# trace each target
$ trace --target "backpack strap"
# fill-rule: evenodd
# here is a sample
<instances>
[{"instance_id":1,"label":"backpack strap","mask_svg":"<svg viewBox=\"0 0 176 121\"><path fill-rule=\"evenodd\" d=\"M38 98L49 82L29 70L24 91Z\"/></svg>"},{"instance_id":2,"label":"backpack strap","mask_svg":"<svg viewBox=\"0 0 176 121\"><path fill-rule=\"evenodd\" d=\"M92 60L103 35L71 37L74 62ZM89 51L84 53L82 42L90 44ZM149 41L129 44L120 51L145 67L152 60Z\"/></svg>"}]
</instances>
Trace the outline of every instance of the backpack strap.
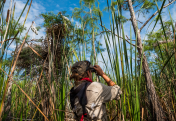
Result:
<instances>
[{"instance_id":1,"label":"backpack strap","mask_svg":"<svg viewBox=\"0 0 176 121\"><path fill-rule=\"evenodd\" d=\"M74 107L75 99L78 98L79 100L80 105L82 106L83 114L81 118L81 119L85 117L83 116L87 117L87 114L85 106L86 106L87 102L86 90L87 88L91 83L92 82L88 82L86 81L81 84L80 84L75 90L73 86L72 89L70 91L70 99L72 110L75 106ZM75 116L78 118L78 116L74 111Z\"/></svg>"}]
</instances>

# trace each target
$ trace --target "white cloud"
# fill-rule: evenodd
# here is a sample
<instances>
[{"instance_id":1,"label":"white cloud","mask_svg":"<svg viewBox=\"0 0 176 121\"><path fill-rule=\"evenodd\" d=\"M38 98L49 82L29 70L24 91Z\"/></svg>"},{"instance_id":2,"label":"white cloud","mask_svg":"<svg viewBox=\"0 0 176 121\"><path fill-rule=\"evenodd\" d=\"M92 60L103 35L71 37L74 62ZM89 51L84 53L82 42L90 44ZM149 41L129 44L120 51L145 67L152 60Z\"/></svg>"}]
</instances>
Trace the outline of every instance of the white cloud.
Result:
<instances>
[{"instance_id":1,"label":"white cloud","mask_svg":"<svg viewBox=\"0 0 176 121\"><path fill-rule=\"evenodd\" d=\"M78 6L76 4L72 4L74 6Z\"/></svg>"},{"instance_id":2,"label":"white cloud","mask_svg":"<svg viewBox=\"0 0 176 121\"><path fill-rule=\"evenodd\" d=\"M75 9L73 7L69 7L69 10L72 11Z\"/></svg>"},{"instance_id":3,"label":"white cloud","mask_svg":"<svg viewBox=\"0 0 176 121\"><path fill-rule=\"evenodd\" d=\"M22 33L21 32L21 37L24 37L25 36L27 31L31 25L33 20L34 22L35 20L35 26L41 26L42 22L43 24L43 19L42 19L38 16L42 13L45 13L45 7L44 7L35 1L33 1L28 15L27 18L26 22L25 23L25 27L28 29ZM14 7L14 3L16 3L15 10L14 18L17 20L19 17L26 3L26 1L22 0L15 0L13 4ZM30 40L31 39L35 37L35 39L38 39L45 36L45 30L43 27L38 31L38 35L34 35L32 31L30 30L28 34L30 36ZM19 22L19 23L23 24L29 7L30 3L31 2L29 2ZM9 7L10 0L6 0L5 7L4 6L4 11L8 11L7 10ZM13 50L14 50L16 46L14 42L13 42L9 48L11 50L7 52L9 53L8 54ZM4 13L4 14L6 18L6 13Z\"/></svg>"},{"instance_id":4,"label":"white cloud","mask_svg":"<svg viewBox=\"0 0 176 121\"><path fill-rule=\"evenodd\" d=\"M11 55L12 51L11 50L7 50L7 54L10 55Z\"/></svg>"},{"instance_id":5,"label":"white cloud","mask_svg":"<svg viewBox=\"0 0 176 121\"><path fill-rule=\"evenodd\" d=\"M100 0L100 3L106 2L104 0Z\"/></svg>"},{"instance_id":6,"label":"white cloud","mask_svg":"<svg viewBox=\"0 0 176 121\"><path fill-rule=\"evenodd\" d=\"M176 21L176 13L175 15L176 11L176 5L174 3L174 6L173 4L171 8L170 6L170 12L173 20ZM167 13L169 13L168 11ZM169 18L170 18L170 17L169 16Z\"/></svg>"},{"instance_id":7,"label":"white cloud","mask_svg":"<svg viewBox=\"0 0 176 121\"><path fill-rule=\"evenodd\" d=\"M60 7L58 3L56 6L56 7Z\"/></svg>"},{"instance_id":8,"label":"white cloud","mask_svg":"<svg viewBox=\"0 0 176 121\"><path fill-rule=\"evenodd\" d=\"M77 21L75 21L76 27L80 28L81 27L81 23Z\"/></svg>"}]
</instances>

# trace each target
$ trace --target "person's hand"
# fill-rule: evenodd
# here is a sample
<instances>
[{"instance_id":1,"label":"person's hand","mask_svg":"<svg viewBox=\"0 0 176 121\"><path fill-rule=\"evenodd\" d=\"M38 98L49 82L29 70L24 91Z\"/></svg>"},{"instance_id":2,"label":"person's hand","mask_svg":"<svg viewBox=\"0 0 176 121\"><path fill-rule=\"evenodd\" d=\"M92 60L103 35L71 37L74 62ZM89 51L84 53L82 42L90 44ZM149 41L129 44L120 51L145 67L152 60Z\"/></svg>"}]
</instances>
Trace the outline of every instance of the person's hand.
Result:
<instances>
[{"instance_id":1,"label":"person's hand","mask_svg":"<svg viewBox=\"0 0 176 121\"><path fill-rule=\"evenodd\" d=\"M94 68L99 76L103 76L104 72L103 71L99 65L94 65Z\"/></svg>"}]
</instances>

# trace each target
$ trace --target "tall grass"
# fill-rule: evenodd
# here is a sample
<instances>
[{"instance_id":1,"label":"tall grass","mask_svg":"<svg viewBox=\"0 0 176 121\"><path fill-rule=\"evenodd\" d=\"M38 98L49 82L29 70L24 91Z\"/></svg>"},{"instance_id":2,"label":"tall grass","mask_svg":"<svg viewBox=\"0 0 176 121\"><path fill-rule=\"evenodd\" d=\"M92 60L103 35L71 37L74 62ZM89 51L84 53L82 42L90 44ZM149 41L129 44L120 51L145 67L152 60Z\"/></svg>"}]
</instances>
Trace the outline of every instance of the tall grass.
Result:
<instances>
[{"instance_id":1,"label":"tall grass","mask_svg":"<svg viewBox=\"0 0 176 121\"><path fill-rule=\"evenodd\" d=\"M3 41L0 58L0 100L1 120L5 120L10 116L10 120L46 120L61 121L66 120L68 121L73 119L73 115L69 101L69 90L74 84L69 80L70 72L70 66L75 62L81 60L86 60L88 57L88 45L84 42L79 44L78 49L74 44L75 36L70 36L72 35L81 36L75 31L79 28L74 27L74 28L68 30L63 28L66 26L63 26L57 30L66 34L61 38L65 41L60 43L61 52L60 61L57 60L57 51L60 34L55 33L56 29L51 28L51 32L46 33L47 37L45 40L47 47L47 56L44 57L42 52L36 49L34 45L30 47L30 51L35 55L36 63L41 67L37 69L38 73L34 76L33 72L36 67L31 67L28 75L28 70L24 70L25 76L22 78L18 75L13 76L12 72L15 70L14 62L18 59L16 55L14 55L13 59L8 62L6 54L7 48L11 42L10 41ZM137 43L128 45L126 41L124 28L122 18L121 20L122 11L119 3L117 1L117 9L112 5L110 5L109 13L111 13L110 26L104 26L100 15L101 28L103 32L103 36L105 43L105 50L109 56L107 58L100 49L100 54L104 64L105 64L105 73L110 76L113 81L121 87L123 93L121 97L120 101L112 101L107 104L107 112L109 120L124 120L129 121L152 120L153 116L154 116L148 100L148 96L144 74L142 70L142 65L143 55L139 61L137 49ZM154 82L156 91L163 108L167 115L166 116L171 120L176 118L176 111L175 104L176 100L175 87L175 61L173 61L175 50L173 54L168 54L168 60L162 58L163 69L161 72L169 75L160 76L156 73L152 74L152 78ZM8 22L4 22L3 13L4 1L1 1L0 8L0 12L1 16L0 20L2 33L1 34L1 44L4 38L6 40L18 35L11 34L8 30L6 37L5 35L5 30L7 27ZM12 80L11 101L10 114L3 111L6 107L6 94L9 82L8 80ZM15 6L11 13L9 30L16 30L16 27L29 1L28 0L20 16L16 22L14 27L10 26L15 22L14 17ZM130 43L132 43L132 39L137 35L132 35L132 26L130 26ZM162 24L162 19L161 12L159 11L157 23L159 19ZM172 20L172 25L173 33L175 33L175 28ZM160 51L160 54L167 53L167 48L164 52ZM104 82L100 77L100 82L104 84ZM86 39L83 34L81 39ZM44 68L47 63L48 69ZM27 14L23 26L24 26L28 13ZM80 30L84 30L83 25ZM29 6L28 11L29 13L30 8ZM19 50L16 51L20 54ZM62 25L65 25L63 21ZM23 51L26 48L22 48ZM171 21L172 17L170 17Z\"/></svg>"}]
</instances>

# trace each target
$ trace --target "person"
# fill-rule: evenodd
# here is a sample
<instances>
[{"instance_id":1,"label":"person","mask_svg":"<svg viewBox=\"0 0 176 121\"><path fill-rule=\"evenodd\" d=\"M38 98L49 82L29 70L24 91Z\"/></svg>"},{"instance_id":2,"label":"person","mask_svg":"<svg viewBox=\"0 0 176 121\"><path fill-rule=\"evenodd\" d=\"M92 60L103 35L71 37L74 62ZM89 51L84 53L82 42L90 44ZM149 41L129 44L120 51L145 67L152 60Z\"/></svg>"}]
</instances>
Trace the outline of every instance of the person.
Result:
<instances>
[{"instance_id":1,"label":"person","mask_svg":"<svg viewBox=\"0 0 176 121\"><path fill-rule=\"evenodd\" d=\"M79 121L95 121L108 121L106 111L106 107L105 103L110 101L113 100L119 100L122 93L122 92L119 86L114 83L103 71L99 65L94 65L94 66L88 61L79 61L72 65L71 71L72 73L70 77L70 80L74 79L74 83L75 85L70 91L70 100L72 109L75 115L75 119ZM103 78L107 84L107 85L97 82L93 82L92 79L92 72L96 72L95 73Z\"/></svg>"}]
</instances>

